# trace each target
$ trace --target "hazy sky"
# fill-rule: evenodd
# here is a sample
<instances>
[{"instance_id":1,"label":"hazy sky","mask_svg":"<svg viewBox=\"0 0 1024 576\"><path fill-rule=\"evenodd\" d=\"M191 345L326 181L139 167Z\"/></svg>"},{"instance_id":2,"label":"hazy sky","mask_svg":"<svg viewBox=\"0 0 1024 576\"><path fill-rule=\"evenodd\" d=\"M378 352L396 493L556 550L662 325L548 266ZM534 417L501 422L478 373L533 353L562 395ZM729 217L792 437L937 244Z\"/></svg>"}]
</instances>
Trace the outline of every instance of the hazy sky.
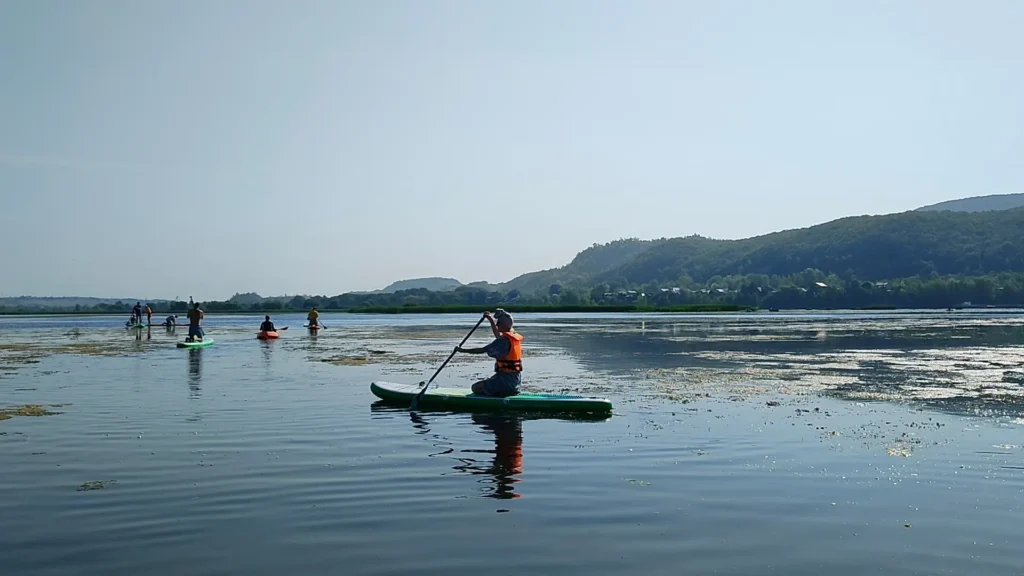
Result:
<instances>
[{"instance_id":1,"label":"hazy sky","mask_svg":"<svg viewBox=\"0 0 1024 576\"><path fill-rule=\"evenodd\" d=\"M587 1L442 2L74 1L0 1L0 294L225 298L238 291L329 294L378 288L396 279L432 275L502 282L522 272L562 265L588 245L624 237L699 235L735 239L852 215L895 212L958 197L1024 191L1024 1L1004 1L607 2Z\"/></svg>"}]
</instances>

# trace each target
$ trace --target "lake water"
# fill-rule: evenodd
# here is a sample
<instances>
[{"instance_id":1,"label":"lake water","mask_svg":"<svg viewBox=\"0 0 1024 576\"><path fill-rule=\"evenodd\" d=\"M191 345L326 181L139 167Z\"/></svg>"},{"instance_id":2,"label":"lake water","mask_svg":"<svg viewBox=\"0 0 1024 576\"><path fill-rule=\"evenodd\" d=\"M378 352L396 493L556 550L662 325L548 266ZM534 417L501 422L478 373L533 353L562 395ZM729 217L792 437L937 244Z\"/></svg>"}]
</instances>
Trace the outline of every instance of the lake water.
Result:
<instances>
[{"instance_id":1,"label":"lake water","mask_svg":"<svg viewBox=\"0 0 1024 576\"><path fill-rule=\"evenodd\" d=\"M469 316L322 316L327 329L314 336L301 329L301 316L274 317L278 326L290 326L276 342L253 339L261 317L210 316L205 324L214 346L199 350L176 349L183 330L126 331L121 317L0 318L0 408L43 404L53 415L16 415L0 423L0 570L11 575L436 574L776 574L801 575L1022 574L1024 555L1019 543L1024 484L1024 317L963 313L944 314L522 315L516 322L525 337L524 384L530 390L604 395L615 403L614 415L602 422L425 412L380 407L368 389L372 380L414 383L427 378L478 318ZM458 356L435 382L443 386L466 386L491 370L483 358ZM485 329L472 342L486 343Z\"/></svg>"}]
</instances>

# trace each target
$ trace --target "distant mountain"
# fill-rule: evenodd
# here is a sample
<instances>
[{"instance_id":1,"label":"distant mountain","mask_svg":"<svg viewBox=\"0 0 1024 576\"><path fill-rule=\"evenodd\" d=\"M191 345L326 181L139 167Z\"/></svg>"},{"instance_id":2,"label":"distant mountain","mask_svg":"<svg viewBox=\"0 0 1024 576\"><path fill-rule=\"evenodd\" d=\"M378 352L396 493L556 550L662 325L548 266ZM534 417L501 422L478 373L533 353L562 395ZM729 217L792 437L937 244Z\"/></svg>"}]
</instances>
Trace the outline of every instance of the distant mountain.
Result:
<instances>
[{"instance_id":1,"label":"distant mountain","mask_svg":"<svg viewBox=\"0 0 1024 576\"><path fill-rule=\"evenodd\" d=\"M601 280L623 279L632 284L673 281L685 275L698 282L706 282L716 276L758 274L783 276L800 273L809 268L845 277L853 276L863 280L878 280L932 275L982 275L991 273L1024 271L1024 208L979 213L915 211L889 215L850 217L803 229L790 230L742 240L715 240L698 237L672 239L641 254L629 262L602 275Z\"/></svg>"},{"instance_id":2,"label":"distant mountain","mask_svg":"<svg viewBox=\"0 0 1024 576\"><path fill-rule=\"evenodd\" d=\"M966 212L998 211L1024 207L1024 193L1016 194L991 195L974 197L948 201L919 208L918 211L943 211Z\"/></svg>"},{"instance_id":3,"label":"distant mountain","mask_svg":"<svg viewBox=\"0 0 1024 576\"><path fill-rule=\"evenodd\" d=\"M409 279L397 281L387 286L378 292L391 293L399 291L417 289L426 289L432 291L442 292L453 290L463 285L461 282L453 278L432 277L426 278Z\"/></svg>"},{"instance_id":4,"label":"distant mountain","mask_svg":"<svg viewBox=\"0 0 1024 576\"><path fill-rule=\"evenodd\" d=\"M850 217L807 228L791 230L740 240L719 240L696 236L646 241L631 239L593 246L580 253L567 266L522 275L501 286L506 290L515 288L526 294L548 289L553 284L588 288L604 284L613 285L676 284L691 280L704 284L717 276L756 274L786 276L812 269L845 277L853 276L862 280L879 280L933 275L982 275L1001 272L1024 272L1024 208L997 211L967 212L921 210L889 215Z\"/></svg>"},{"instance_id":5,"label":"distant mountain","mask_svg":"<svg viewBox=\"0 0 1024 576\"><path fill-rule=\"evenodd\" d=\"M258 294L253 292L248 293L237 293L229 299L229 302L233 302L240 305L247 306L261 302L265 299Z\"/></svg>"},{"instance_id":6,"label":"distant mountain","mask_svg":"<svg viewBox=\"0 0 1024 576\"><path fill-rule=\"evenodd\" d=\"M618 240L603 244L595 244L579 253L570 263L562 267L524 274L500 285L505 290L517 289L521 292L528 293L547 289L553 284L586 284L592 278L626 264L641 254L666 242L666 239L646 240L632 238Z\"/></svg>"}]
</instances>

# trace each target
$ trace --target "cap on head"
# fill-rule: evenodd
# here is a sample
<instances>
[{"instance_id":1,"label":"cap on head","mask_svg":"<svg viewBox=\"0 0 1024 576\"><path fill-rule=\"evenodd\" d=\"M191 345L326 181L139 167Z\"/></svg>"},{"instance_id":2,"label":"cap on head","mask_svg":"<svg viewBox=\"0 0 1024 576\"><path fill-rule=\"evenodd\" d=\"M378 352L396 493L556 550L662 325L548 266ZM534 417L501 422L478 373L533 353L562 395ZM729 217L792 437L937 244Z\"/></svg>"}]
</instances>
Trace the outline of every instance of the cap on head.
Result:
<instances>
[{"instance_id":1,"label":"cap on head","mask_svg":"<svg viewBox=\"0 0 1024 576\"><path fill-rule=\"evenodd\" d=\"M502 324L506 324L509 326L513 326L513 317L506 311L500 308L497 308L494 314L495 321Z\"/></svg>"}]
</instances>

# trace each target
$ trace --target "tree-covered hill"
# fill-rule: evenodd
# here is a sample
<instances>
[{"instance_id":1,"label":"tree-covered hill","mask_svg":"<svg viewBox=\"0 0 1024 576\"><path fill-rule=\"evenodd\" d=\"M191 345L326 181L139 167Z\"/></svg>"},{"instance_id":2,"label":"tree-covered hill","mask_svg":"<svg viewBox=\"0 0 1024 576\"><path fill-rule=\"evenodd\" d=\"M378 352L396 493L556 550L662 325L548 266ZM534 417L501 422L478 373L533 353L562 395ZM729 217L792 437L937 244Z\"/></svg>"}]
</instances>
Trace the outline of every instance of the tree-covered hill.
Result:
<instances>
[{"instance_id":1,"label":"tree-covered hill","mask_svg":"<svg viewBox=\"0 0 1024 576\"><path fill-rule=\"evenodd\" d=\"M948 201L927 206L917 209L921 211L946 211L969 212L1005 210L1024 207L1024 194L1000 194L974 197Z\"/></svg>"},{"instance_id":2,"label":"tree-covered hill","mask_svg":"<svg viewBox=\"0 0 1024 576\"><path fill-rule=\"evenodd\" d=\"M666 239L650 240L643 240L632 238L618 240L603 244L595 244L577 254L575 258L567 265L557 268L524 274L500 285L501 288L507 290L516 289L524 293L546 290L553 284L586 284L599 275L628 263L641 254L664 243Z\"/></svg>"},{"instance_id":3,"label":"tree-covered hill","mask_svg":"<svg viewBox=\"0 0 1024 576\"><path fill-rule=\"evenodd\" d=\"M811 268L830 274L869 280L939 275L982 275L994 273L1024 271L1024 208L1003 211L969 213L916 211L890 215L850 217L807 228L785 231L742 240L714 240L695 236L664 241L639 254L625 263L586 281L590 282L617 279L628 284L669 282L686 276L697 282L705 282L716 276L755 274L790 275Z\"/></svg>"}]
</instances>

